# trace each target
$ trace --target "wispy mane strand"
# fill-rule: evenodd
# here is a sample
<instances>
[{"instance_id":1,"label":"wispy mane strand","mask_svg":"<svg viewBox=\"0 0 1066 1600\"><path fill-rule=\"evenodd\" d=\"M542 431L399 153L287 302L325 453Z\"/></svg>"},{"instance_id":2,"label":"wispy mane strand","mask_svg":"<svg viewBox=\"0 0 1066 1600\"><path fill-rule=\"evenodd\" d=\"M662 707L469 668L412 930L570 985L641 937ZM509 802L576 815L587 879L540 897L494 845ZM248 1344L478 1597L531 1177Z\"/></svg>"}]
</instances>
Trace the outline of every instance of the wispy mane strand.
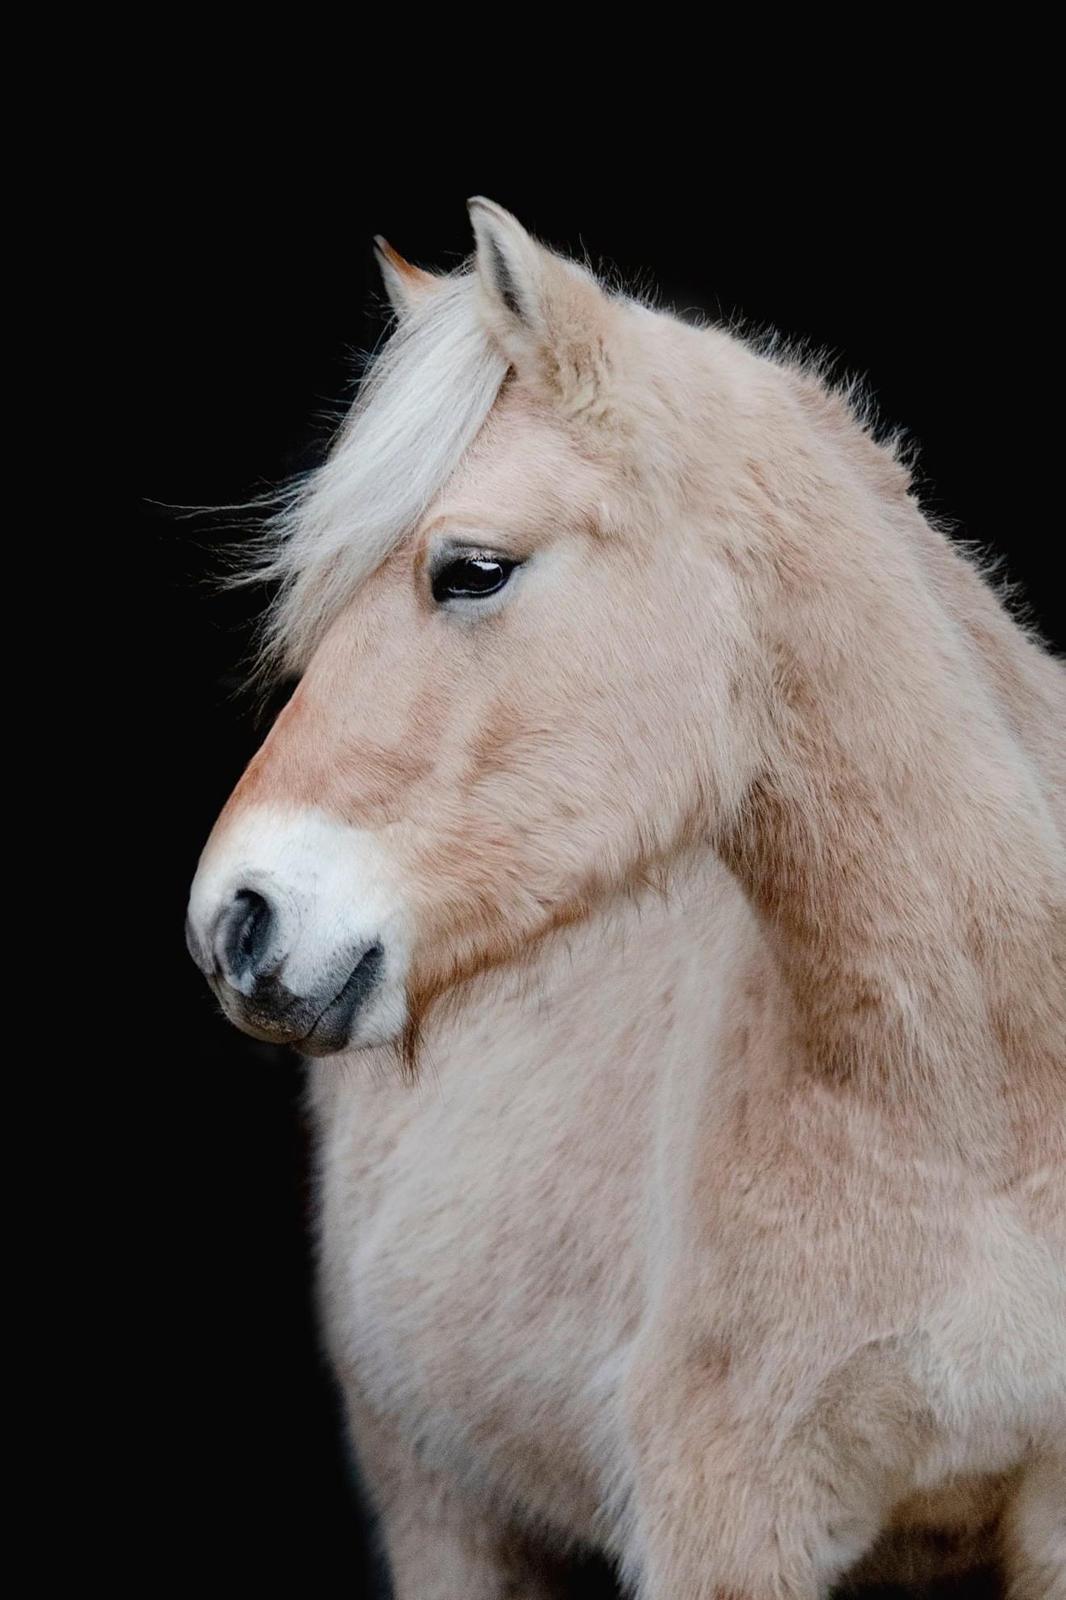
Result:
<instances>
[{"instance_id":1,"label":"wispy mane strand","mask_svg":"<svg viewBox=\"0 0 1066 1600\"><path fill-rule=\"evenodd\" d=\"M237 582L272 582L278 587L262 624L259 665L265 674L302 668L323 631L343 607L358 582L414 527L478 433L495 401L508 365L492 344L477 310L474 279L466 273L442 281L437 291L403 320L370 368L353 407L323 465L282 494L280 507L269 519L237 575Z\"/></svg>"}]
</instances>

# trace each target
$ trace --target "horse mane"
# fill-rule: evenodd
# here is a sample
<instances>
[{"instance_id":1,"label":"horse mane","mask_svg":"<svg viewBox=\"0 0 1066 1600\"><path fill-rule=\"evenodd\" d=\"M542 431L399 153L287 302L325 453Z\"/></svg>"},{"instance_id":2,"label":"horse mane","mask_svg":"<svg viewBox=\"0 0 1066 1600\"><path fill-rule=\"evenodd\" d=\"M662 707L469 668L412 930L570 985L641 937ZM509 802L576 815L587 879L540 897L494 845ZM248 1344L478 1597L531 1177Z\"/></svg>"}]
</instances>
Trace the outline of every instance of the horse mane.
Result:
<instances>
[{"instance_id":1,"label":"horse mane","mask_svg":"<svg viewBox=\"0 0 1066 1600\"><path fill-rule=\"evenodd\" d=\"M439 281L437 290L403 319L365 375L356 400L324 463L285 489L236 571L236 583L269 582L277 587L261 626L257 666L262 677L300 670L357 585L408 534L452 473L491 411L508 367L493 345L477 311L474 277L465 272Z\"/></svg>"}]
</instances>

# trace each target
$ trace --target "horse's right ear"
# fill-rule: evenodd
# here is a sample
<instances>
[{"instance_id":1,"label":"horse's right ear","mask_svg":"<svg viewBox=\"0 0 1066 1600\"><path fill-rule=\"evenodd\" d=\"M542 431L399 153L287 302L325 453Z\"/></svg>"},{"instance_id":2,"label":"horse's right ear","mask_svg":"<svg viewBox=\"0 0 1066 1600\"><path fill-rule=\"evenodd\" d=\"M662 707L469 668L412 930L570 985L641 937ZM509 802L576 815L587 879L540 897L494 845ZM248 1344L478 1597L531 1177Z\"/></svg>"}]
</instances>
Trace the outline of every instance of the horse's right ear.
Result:
<instances>
[{"instance_id":1,"label":"horse's right ear","mask_svg":"<svg viewBox=\"0 0 1066 1600\"><path fill-rule=\"evenodd\" d=\"M437 290L439 279L407 261L380 235L374 239L376 257L390 303L397 316L404 316Z\"/></svg>"},{"instance_id":2,"label":"horse's right ear","mask_svg":"<svg viewBox=\"0 0 1066 1600\"><path fill-rule=\"evenodd\" d=\"M529 377L550 389L554 398L573 414L601 410L610 367L607 351L612 320L609 300L593 277L581 265L557 256L536 241L508 211L481 196L467 202L477 243L475 266L481 292L482 308L489 331L519 375Z\"/></svg>"}]
</instances>

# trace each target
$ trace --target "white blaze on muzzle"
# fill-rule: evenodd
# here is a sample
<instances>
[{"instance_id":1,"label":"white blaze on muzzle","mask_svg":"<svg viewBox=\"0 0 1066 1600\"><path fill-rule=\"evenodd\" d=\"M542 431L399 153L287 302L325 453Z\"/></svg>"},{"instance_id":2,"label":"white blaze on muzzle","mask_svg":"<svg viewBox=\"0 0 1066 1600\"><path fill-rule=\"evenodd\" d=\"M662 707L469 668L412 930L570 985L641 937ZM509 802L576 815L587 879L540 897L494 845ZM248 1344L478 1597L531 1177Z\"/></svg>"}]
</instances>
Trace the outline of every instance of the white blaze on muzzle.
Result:
<instances>
[{"instance_id":1,"label":"white blaze on muzzle","mask_svg":"<svg viewBox=\"0 0 1066 1600\"><path fill-rule=\"evenodd\" d=\"M346 825L313 808L286 809L257 805L241 812L206 846L191 890L188 919L189 950L211 982L231 1021L258 1036L289 1042L311 1054L382 1042L401 1032L407 1014L403 990L410 945L395 870L375 834Z\"/></svg>"}]
</instances>

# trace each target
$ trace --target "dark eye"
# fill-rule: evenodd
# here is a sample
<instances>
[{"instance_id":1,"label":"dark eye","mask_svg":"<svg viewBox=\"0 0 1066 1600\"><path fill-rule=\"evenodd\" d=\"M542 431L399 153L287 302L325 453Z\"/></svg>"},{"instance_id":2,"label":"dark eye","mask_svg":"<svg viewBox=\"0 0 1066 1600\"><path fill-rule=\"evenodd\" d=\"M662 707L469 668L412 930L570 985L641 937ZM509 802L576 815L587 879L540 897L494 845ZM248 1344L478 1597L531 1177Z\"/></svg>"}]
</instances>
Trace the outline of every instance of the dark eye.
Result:
<instances>
[{"instance_id":1,"label":"dark eye","mask_svg":"<svg viewBox=\"0 0 1066 1600\"><path fill-rule=\"evenodd\" d=\"M452 559L439 569L432 579L432 594L437 603L459 598L477 599L488 596L502 589L510 577L517 563L501 557L467 555Z\"/></svg>"}]
</instances>

